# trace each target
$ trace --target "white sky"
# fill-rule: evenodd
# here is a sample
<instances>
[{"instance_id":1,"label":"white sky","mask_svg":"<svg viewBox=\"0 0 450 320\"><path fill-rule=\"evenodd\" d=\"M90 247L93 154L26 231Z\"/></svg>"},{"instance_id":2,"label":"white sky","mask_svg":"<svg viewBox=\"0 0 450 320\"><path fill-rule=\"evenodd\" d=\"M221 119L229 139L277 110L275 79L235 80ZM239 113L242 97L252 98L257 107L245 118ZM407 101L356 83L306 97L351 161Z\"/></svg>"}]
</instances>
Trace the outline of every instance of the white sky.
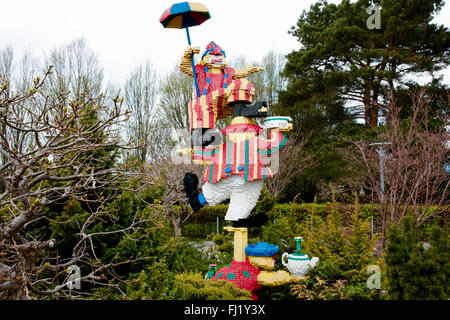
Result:
<instances>
[{"instance_id":1,"label":"white sky","mask_svg":"<svg viewBox=\"0 0 450 320\"><path fill-rule=\"evenodd\" d=\"M181 0L0 0L0 49L8 45L13 48L17 59L25 53L38 57L49 52L52 48L66 44L79 37L84 37L89 48L98 54L100 61L104 68L106 79L117 85L121 85L133 68L149 59L162 73L177 63L187 44L186 31L181 29L164 29L158 20L165 9ZM287 33L291 26L295 25L303 9L308 9L315 0L198 0L209 9L212 18L200 25L189 29L193 46L200 46L202 52L209 41L215 41L225 50L228 58L232 58L242 54L252 59L259 60L270 48L285 53L298 49L300 45L295 38ZM450 27L450 4L446 4L434 22ZM445 72L445 82L450 83L450 73L448 68ZM339 0L329 2L339 3Z\"/></svg>"}]
</instances>

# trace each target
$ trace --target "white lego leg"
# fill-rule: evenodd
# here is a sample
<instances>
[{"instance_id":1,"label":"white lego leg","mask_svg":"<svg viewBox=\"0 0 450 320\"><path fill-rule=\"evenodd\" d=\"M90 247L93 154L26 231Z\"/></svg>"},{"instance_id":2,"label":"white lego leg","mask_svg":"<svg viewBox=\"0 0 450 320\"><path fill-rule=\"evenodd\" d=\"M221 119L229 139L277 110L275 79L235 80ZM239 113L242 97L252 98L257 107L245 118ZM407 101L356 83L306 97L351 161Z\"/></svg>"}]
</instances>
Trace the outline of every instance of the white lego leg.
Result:
<instances>
[{"instance_id":1,"label":"white lego leg","mask_svg":"<svg viewBox=\"0 0 450 320\"><path fill-rule=\"evenodd\" d=\"M230 189L226 181L225 180L227 179L223 179L213 184L206 182L202 188L202 191L204 195L205 199L208 203L209 205L213 206L219 204L230 197Z\"/></svg>"},{"instance_id":2,"label":"white lego leg","mask_svg":"<svg viewBox=\"0 0 450 320\"><path fill-rule=\"evenodd\" d=\"M258 180L254 181L246 182L240 176L236 176L241 179L241 183L231 190L230 203L225 219L226 220L236 221L240 219L244 219L248 217L255 206L258 200L263 184L263 180Z\"/></svg>"}]
</instances>

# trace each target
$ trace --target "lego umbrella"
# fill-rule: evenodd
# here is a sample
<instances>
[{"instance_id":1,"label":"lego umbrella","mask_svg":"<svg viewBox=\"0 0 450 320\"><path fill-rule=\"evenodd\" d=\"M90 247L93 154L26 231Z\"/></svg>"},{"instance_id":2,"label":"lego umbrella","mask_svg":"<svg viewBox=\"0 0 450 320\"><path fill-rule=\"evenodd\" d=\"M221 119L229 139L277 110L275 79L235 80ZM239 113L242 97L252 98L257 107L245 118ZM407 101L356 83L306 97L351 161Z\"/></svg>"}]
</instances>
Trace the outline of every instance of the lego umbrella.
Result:
<instances>
[{"instance_id":1,"label":"lego umbrella","mask_svg":"<svg viewBox=\"0 0 450 320\"><path fill-rule=\"evenodd\" d=\"M163 13L159 21L166 28L172 28L181 29L185 27L188 41L188 45L191 45L190 37L189 32L189 27L196 26L201 24L210 18L209 10L202 4L197 2L182 2L174 4ZM193 55L191 55L191 61L193 72L197 95L198 98L200 96L196 74Z\"/></svg>"}]
</instances>

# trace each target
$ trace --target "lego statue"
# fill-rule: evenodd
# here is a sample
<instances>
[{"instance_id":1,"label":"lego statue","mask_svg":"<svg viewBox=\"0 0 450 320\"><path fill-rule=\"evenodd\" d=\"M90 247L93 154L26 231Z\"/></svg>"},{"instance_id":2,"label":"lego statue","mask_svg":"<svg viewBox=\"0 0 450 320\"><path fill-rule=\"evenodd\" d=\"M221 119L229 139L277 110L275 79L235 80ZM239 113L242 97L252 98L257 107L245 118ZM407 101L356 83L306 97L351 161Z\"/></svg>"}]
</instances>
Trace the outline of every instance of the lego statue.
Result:
<instances>
[{"instance_id":1,"label":"lego statue","mask_svg":"<svg viewBox=\"0 0 450 320\"><path fill-rule=\"evenodd\" d=\"M204 184L201 194L198 190L199 181L197 176L191 173L187 173L184 178L184 189L187 195L191 206L195 212L206 204L215 205L229 198L231 202L224 220L233 221L235 226L245 226L245 221L249 216L259 197L264 179L271 177L273 173L268 163L269 157L283 148L287 142L283 132L293 128L287 118L280 126L270 129L268 140L260 135L265 130L255 122L254 118L267 116L267 104L263 101L253 101L254 95L254 85L243 77L264 69L260 67L250 66L240 69L233 69L227 65L225 52L215 42L210 42L204 52L200 63L195 66L199 87L202 95L189 103L189 116L193 139L192 159L196 163L207 165L203 178ZM186 74L193 75L189 62L191 52L199 52L198 48L187 47L185 54L181 59L180 68ZM232 117L231 123L218 136L217 131L209 134L215 127L215 121L228 116ZM224 143L222 135L227 139Z\"/></svg>"},{"instance_id":2,"label":"lego statue","mask_svg":"<svg viewBox=\"0 0 450 320\"><path fill-rule=\"evenodd\" d=\"M210 265L205 280L221 279L234 282L238 287L252 291L261 285L278 285L304 278L307 271L317 263L317 258L310 259L306 254L300 252L300 237L296 238L298 251L292 254L283 253L282 262L291 273L283 270L273 271L275 258L278 252L278 246L261 243L254 245L248 245L248 227L262 225L267 218L265 214L249 216L255 206L260 194L264 179L272 177L274 173L271 161L274 155L281 151L286 144L285 132L292 129L290 117L267 117L267 105L265 101L254 101L255 89L253 85L246 77L262 70L262 67L253 66L237 69L230 67L227 62L225 51L214 42L210 42L205 48L199 64L195 64L193 54L200 54L200 48L191 46L189 27L197 26L211 18L208 9L199 2L182 2L171 5L162 15L160 21L165 28L186 29L188 44L180 63L180 71L194 78L196 89L196 97L188 104L192 148L176 150L183 154L190 154L194 163L207 166L203 177L204 184L200 193L198 177L192 173L186 173L183 180L184 189L193 210L197 211L206 204L215 205L230 198L230 204L224 220L232 221L232 225L223 228L234 233L234 257L231 263L216 272L217 265ZM216 120L231 117L231 123L220 132L216 128ZM263 117L264 128L258 125L254 119ZM266 128L268 133L264 135Z\"/></svg>"}]
</instances>

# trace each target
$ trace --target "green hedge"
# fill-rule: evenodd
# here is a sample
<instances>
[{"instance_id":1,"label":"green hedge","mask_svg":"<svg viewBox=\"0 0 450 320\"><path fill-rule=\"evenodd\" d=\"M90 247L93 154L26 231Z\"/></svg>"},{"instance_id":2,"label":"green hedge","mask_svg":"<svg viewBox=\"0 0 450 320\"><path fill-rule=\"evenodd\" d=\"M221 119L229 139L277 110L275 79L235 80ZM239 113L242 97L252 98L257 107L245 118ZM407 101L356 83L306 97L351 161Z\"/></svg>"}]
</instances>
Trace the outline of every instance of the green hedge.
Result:
<instances>
[{"instance_id":1,"label":"green hedge","mask_svg":"<svg viewBox=\"0 0 450 320\"><path fill-rule=\"evenodd\" d=\"M228 209L228 204L218 204L220 205L212 206L206 206L204 207L200 210L192 215L193 218L203 215L206 217L215 217L213 218L219 217L223 218L225 216L226 212Z\"/></svg>"},{"instance_id":2,"label":"green hedge","mask_svg":"<svg viewBox=\"0 0 450 320\"><path fill-rule=\"evenodd\" d=\"M335 210L339 212L344 215L350 215L354 210L354 205L348 205L338 204L334 205L331 203L318 204L314 203L303 203L299 204L293 203L285 203L281 204L276 204L272 210L267 214L273 219L275 219L287 216L296 216L299 220L307 218L311 214L317 215L323 218ZM375 217L379 215L379 213L376 207L367 203L366 205L359 205L360 212L363 218L367 218L372 216Z\"/></svg>"},{"instance_id":3,"label":"green hedge","mask_svg":"<svg viewBox=\"0 0 450 320\"><path fill-rule=\"evenodd\" d=\"M283 203L276 203L272 209L266 213L271 220L287 216L294 215L300 220L308 217L311 213L316 214L324 218L334 210L332 203L317 204L313 203L303 203L299 204ZM202 215L209 220L210 219L218 217L223 218L225 215L228 208L228 204L222 204L215 206L208 206L204 207L198 212L192 215L193 219ZM360 204L359 206L361 214L363 218L376 217L379 215L379 211L376 206L368 204ZM336 209L341 213L345 215L350 214L354 209L354 205L337 204Z\"/></svg>"}]
</instances>

